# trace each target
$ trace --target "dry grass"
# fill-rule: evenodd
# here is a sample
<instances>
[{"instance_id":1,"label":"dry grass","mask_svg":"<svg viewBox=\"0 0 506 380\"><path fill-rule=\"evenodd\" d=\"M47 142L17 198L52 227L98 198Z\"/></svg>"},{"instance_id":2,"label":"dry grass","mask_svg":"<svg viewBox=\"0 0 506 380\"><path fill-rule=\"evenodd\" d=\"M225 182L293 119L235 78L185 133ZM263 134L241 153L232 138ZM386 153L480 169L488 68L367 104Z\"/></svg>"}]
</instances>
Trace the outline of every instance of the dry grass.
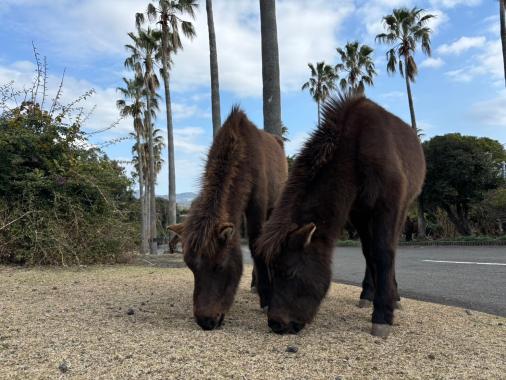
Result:
<instances>
[{"instance_id":1,"label":"dry grass","mask_svg":"<svg viewBox=\"0 0 506 380\"><path fill-rule=\"evenodd\" d=\"M250 269L246 270L235 304L222 329L204 333L193 321L191 299L193 275L185 268L154 268L138 266L115 266L78 269L17 269L0 267L0 379L70 378L89 379L137 379L142 378L165 379L229 378L238 379L329 379L456 378L489 379L506 377L506 319L477 312L467 313L462 309L403 299L404 309L399 312L393 333L386 341L369 335L369 311L355 307L359 293L358 287L333 285L316 321L297 336L278 336L268 331L265 316L260 312L256 297L248 289ZM296 353L286 352L288 346L298 347ZM64 361L68 369L65 373L58 368ZM134 315L126 315L129 308L134 310Z\"/></svg>"}]
</instances>

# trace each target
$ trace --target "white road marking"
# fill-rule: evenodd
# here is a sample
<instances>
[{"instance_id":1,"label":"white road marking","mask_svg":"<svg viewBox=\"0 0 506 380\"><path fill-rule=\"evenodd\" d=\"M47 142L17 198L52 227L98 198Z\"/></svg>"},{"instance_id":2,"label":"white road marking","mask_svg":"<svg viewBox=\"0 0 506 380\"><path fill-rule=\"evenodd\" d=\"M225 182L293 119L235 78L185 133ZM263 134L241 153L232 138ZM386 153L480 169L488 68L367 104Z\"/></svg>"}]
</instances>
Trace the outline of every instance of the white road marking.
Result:
<instances>
[{"instance_id":1,"label":"white road marking","mask_svg":"<svg viewBox=\"0 0 506 380\"><path fill-rule=\"evenodd\" d=\"M421 260L425 262L444 263L459 264L478 265L482 265L501 266L506 266L506 263L502 263L484 262L475 262L457 261L453 261L435 260Z\"/></svg>"}]
</instances>

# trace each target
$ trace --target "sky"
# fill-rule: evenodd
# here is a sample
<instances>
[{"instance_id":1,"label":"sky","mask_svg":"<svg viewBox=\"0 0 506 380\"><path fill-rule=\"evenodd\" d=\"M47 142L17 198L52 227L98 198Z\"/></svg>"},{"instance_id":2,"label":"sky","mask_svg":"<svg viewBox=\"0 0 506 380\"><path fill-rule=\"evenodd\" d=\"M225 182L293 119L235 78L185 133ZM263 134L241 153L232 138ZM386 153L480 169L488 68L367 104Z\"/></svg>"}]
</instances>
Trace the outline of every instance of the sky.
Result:
<instances>
[{"instance_id":1,"label":"sky","mask_svg":"<svg viewBox=\"0 0 506 380\"><path fill-rule=\"evenodd\" d=\"M502 69L498 1L492 0L276 0L281 83L282 119L289 131L286 154L295 154L316 125L317 116L316 105L308 93L300 89L309 76L308 62L322 61L334 65L339 62L335 48L355 40L368 44L375 49L374 58L378 75L372 88L367 89L367 96L409 123L410 118L404 79L398 74L390 75L386 72L385 45L375 44L374 36L383 31L382 18L398 7L420 7L437 16L432 23L432 58L419 53L416 57L420 72L412 88L417 119L426 139L451 132L490 137L506 145L506 94ZM32 41L41 55L48 58L48 96L54 97L65 69L62 102L70 102L88 90L95 89L95 94L84 102L86 109L93 112L84 126L86 132L99 131L115 123L120 116L114 102L121 97L115 89L122 84L122 77L132 76L123 66L127 53L124 47L129 41L127 33L135 30L134 14L146 10L147 0L0 0L0 85L12 81L20 89L30 87L35 68L32 49ZM197 191L207 151L212 140L208 35L205 2L203 0L194 21L197 37L192 40L183 39L184 49L175 57L171 77L174 123L177 193ZM213 0L218 56L222 122L226 118L233 104L239 104L258 127L263 127L259 0ZM90 142L103 148L109 157L122 161L130 161L132 140L125 139L132 130L132 120L124 119L108 130L90 135ZM166 195L168 191L167 166L165 162L157 183L157 194ZM165 110L162 106L155 124L166 138ZM127 174L132 171L131 165L124 164Z\"/></svg>"}]
</instances>

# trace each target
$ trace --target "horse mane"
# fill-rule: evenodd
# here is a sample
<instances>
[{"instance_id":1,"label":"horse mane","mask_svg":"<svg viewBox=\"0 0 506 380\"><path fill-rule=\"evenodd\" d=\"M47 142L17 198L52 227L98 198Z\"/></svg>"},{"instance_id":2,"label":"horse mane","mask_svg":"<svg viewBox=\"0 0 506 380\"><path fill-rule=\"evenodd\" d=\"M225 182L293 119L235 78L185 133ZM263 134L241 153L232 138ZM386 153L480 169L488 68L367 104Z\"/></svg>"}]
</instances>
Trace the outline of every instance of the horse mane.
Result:
<instances>
[{"instance_id":1,"label":"horse mane","mask_svg":"<svg viewBox=\"0 0 506 380\"><path fill-rule=\"evenodd\" d=\"M284 190L268 221L264 224L262 233L256 244L258 254L269 263L280 251L282 245L288 235L299 227L293 220L293 209L302 202L305 194L312 186L321 169L331 161L339 148L341 137L345 130L347 116L350 109L366 97L362 93L355 90L329 98L323 105L321 123L306 142L296 158Z\"/></svg>"},{"instance_id":2,"label":"horse mane","mask_svg":"<svg viewBox=\"0 0 506 380\"><path fill-rule=\"evenodd\" d=\"M224 202L227 198L231 183L240 173L239 163L245 158L245 151L241 137L240 130L246 123L250 123L246 115L238 105L234 105L228 117L216 136L210 149L205 167L205 171L201 179L201 191L191 208L188 217L185 222L185 243L196 253L205 251L207 255L213 256L217 250L215 235L217 226L220 221L227 221L228 215L224 215Z\"/></svg>"}]
</instances>

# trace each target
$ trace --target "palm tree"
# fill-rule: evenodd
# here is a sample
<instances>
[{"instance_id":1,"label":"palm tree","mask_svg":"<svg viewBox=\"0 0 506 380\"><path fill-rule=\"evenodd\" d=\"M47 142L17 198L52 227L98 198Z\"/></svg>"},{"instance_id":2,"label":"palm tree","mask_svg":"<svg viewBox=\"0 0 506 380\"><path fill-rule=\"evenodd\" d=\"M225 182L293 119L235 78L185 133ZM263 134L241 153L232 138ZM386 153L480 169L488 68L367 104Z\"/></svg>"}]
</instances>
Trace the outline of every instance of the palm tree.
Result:
<instances>
[{"instance_id":1,"label":"palm tree","mask_svg":"<svg viewBox=\"0 0 506 380\"><path fill-rule=\"evenodd\" d=\"M147 171L149 167L149 163L145 160L142 159L142 157L146 157L149 151L148 144L144 143L137 143L132 147L132 151L133 157L132 162L137 172L142 171ZM157 174L161 171L164 161L161 154L163 149L165 145L160 129L154 129L153 132L154 151L155 171Z\"/></svg>"},{"instance_id":2,"label":"palm tree","mask_svg":"<svg viewBox=\"0 0 506 380\"><path fill-rule=\"evenodd\" d=\"M348 42L343 49L339 48L336 49L342 62L335 66L335 70L338 75L342 72L346 73L346 78L342 78L340 82L340 86L343 91L348 89L353 90L357 89L363 93L365 90L365 84L372 86L373 84L373 77L376 75L375 66L371 56L373 51L373 49L367 45L360 45L358 41Z\"/></svg>"},{"instance_id":3,"label":"palm tree","mask_svg":"<svg viewBox=\"0 0 506 380\"><path fill-rule=\"evenodd\" d=\"M436 16L427 13L422 9L414 7L410 10L406 8L394 9L392 14L388 15L383 18L386 33L381 33L376 36L377 41L390 45L395 45L386 53L387 59L387 71L394 74L398 66L400 74L405 78L410 111L412 128L418 133L410 83L415 81L416 76L418 72L414 56L418 43L420 43L422 50L427 56L431 56L431 46L430 35L432 31L427 25L430 20ZM419 237L425 237L426 231L426 226L423 205L420 197L418 203L418 233Z\"/></svg>"},{"instance_id":4,"label":"palm tree","mask_svg":"<svg viewBox=\"0 0 506 380\"><path fill-rule=\"evenodd\" d=\"M206 7L209 39L210 61L211 90L212 109L213 137L217 134L221 125L220 104L219 85L218 64L217 57L216 40L213 17L212 4L212 0L206 0Z\"/></svg>"},{"instance_id":5,"label":"palm tree","mask_svg":"<svg viewBox=\"0 0 506 380\"><path fill-rule=\"evenodd\" d=\"M329 65L322 61L316 63L316 68L313 64L309 63L308 66L311 72L311 76L307 82L302 85L302 90L309 89L310 94L317 103L318 109L318 126L320 126L320 111L321 103L326 99L330 92L336 88L335 80L338 78L333 68Z\"/></svg>"},{"instance_id":6,"label":"palm tree","mask_svg":"<svg viewBox=\"0 0 506 380\"><path fill-rule=\"evenodd\" d=\"M281 128L281 111L280 88L279 61L276 18L275 0L260 0L261 39L262 53L263 100L264 130L281 137L282 133Z\"/></svg>"},{"instance_id":7,"label":"palm tree","mask_svg":"<svg viewBox=\"0 0 506 380\"><path fill-rule=\"evenodd\" d=\"M151 254L156 254L157 250L155 242L156 234L156 211L155 186L156 180L152 126L152 120L154 116L156 92L159 86L158 79L154 70L154 63L156 51L160 37L159 33L149 28L145 30L138 28L138 34L128 33L134 44L125 45L127 49L132 55L125 60L125 66L133 70L139 75L143 75L144 93L146 104L144 115L144 121L148 142L149 165L148 170L149 197L150 251Z\"/></svg>"},{"instance_id":8,"label":"palm tree","mask_svg":"<svg viewBox=\"0 0 506 380\"><path fill-rule=\"evenodd\" d=\"M505 14L506 10L506 0L499 0L500 12L500 29L502 45L503 59L504 68L505 82L505 86L506 84L506 20L505 22L506 16Z\"/></svg>"},{"instance_id":9,"label":"palm tree","mask_svg":"<svg viewBox=\"0 0 506 380\"><path fill-rule=\"evenodd\" d=\"M182 19L183 15L188 15L193 19L199 3L195 0L159 0L154 4L149 2L146 13L149 20L157 22L161 27L161 44L158 45L158 57L162 64L161 72L164 84L166 108L167 130L168 158L169 209L168 222L170 225L176 223L176 194L175 171L175 163L173 133L173 124L171 103L169 70L170 68L171 54L183 48L181 40L180 31L188 38L193 38L196 34L192 23ZM136 15L136 24L139 26L145 22L144 16L141 12Z\"/></svg>"},{"instance_id":10,"label":"palm tree","mask_svg":"<svg viewBox=\"0 0 506 380\"><path fill-rule=\"evenodd\" d=\"M395 73L398 67L400 74L405 78L411 117L411 124L414 129L417 130L416 120L411 91L410 83L415 81L418 71L414 56L417 46L417 42L421 44L422 51L429 57L431 54L430 33L433 31L426 25L435 16L431 14L426 14L424 10L415 7L410 10L406 8L394 9L392 14L384 17L383 19L387 32L376 35L376 41L390 45L395 45L386 53L387 59L387 71L390 73Z\"/></svg>"},{"instance_id":11,"label":"palm tree","mask_svg":"<svg viewBox=\"0 0 506 380\"><path fill-rule=\"evenodd\" d=\"M133 121L135 144L133 149L137 154L137 161L145 162L146 155L138 149L141 145L141 141L144 140L145 134L142 116L144 111L145 105L143 101L143 77L137 74L134 79L122 78L125 86L116 88L122 95L124 99L117 100L116 104L122 117L132 117ZM141 254L145 255L149 248L149 240L148 223L144 189L145 187L145 173L147 173L147 168L142 165L137 165L136 170L139 180L139 190L141 209ZM127 103L127 99L132 102Z\"/></svg>"}]
</instances>

